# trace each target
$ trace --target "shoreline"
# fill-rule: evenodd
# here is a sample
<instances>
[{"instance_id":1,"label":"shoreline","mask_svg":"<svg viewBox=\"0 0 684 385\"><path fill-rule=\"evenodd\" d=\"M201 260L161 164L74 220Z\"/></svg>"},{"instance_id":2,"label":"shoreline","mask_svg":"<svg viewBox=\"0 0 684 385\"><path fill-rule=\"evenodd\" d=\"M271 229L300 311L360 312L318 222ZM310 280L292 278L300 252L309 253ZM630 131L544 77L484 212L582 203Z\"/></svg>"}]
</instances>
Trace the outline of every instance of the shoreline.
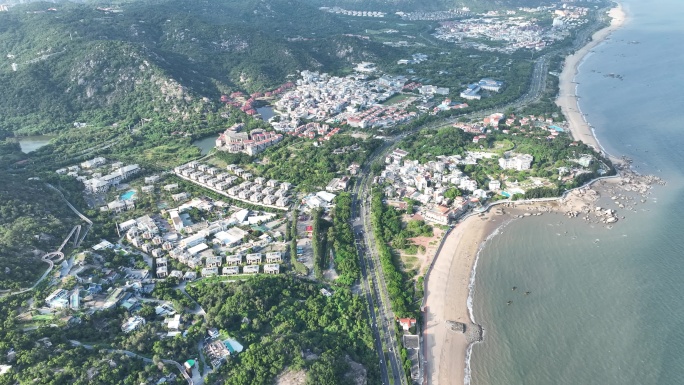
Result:
<instances>
[{"instance_id":1,"label":"shoreline","mask_svg":"<svg viewBox=\"0 0 684 385\"><path fill-rule=\"evenodd\" d=\"M592 36L591 41L571 55L566 57L562 71L559 77L559 92L556 103L561 109L567 121L572 136L575 140L583 142L601 152L607 153L600 144L595 135L594 129L589 123L579 107L578 101L576 77L580 66L588 54L596 47L605 41L613 32L621 27L626 20L626 15L620 3L618 6L610 10L608 14L611 19L610 25L596 32Z\"/></svg>"},{"instance_id":2,"label":"shoreline","mask_svg":"<svg viewBox=\"0 0 684 385\"><path fill-rule=\"evenodd\" d=\"M497 206L479 215L472 215L458 223L448 235L428 274L425 295L423 338L425 350L424 384L463 384L470 385L470 359L474 342L469 342L464 334L448 330L445 321L458 321L470 326L477 326L472 314L472 295L474 290L477 262L480 252L488 240L497 234L500 229L515 219L517 215L510 216ZM593 129L579 108L574 79L582 62L592 49L605 41L607 37L624 24L626 17L622 5L618 4L608 12L611 19L610 25L594 33L590 42L565 59L563 70L559 78L559 95L556 101L566 118L573 138L584 143L609 156L600 144ZM578 207L584 208L584 201L564 197L554 201L505 205L506 211L510 206L515 213L527 209L560 212L564 210L577 211Z\"/></svg>"}]
</instances>

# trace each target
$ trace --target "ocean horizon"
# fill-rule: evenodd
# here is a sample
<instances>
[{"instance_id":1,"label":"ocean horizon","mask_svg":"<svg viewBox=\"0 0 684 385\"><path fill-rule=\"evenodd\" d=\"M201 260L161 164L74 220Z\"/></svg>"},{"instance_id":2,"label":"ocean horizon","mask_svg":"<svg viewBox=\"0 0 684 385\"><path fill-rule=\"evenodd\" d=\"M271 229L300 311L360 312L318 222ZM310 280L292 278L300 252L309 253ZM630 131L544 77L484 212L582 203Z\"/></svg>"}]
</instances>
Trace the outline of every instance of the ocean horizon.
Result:
<instances>
[{"instance_id":1,"label":"ocean horizon","mask_svg":"<svg viewBox=\"0 0 684 385\"><path fill-rule=\"evenodd\" d=\"M568 218L561 214L551 214L514 221L503 228L484 245L479 257L474 285L473 316L485 329L484 342L473 345L471 361L471 385L626 384L684 384L684 363L679 358L684 352L684 283L684 238L679 233L684 227L684 151L684 114L683 75L675 70L684 66L684 52L675 48L684 30L684 25L677 19L684 14L684 2L674 0L622 1L628 17L627 22L583 59L576 78L579 107L593 128L602 147L613 156L626 156L633 160L633 170L643 174L652 174L665 179L667 186L654 186L645 202L634 206L633 211L620 210L625 219L611 227ZM597 206L612 207L610 196L603 196Z\"/></svg>"}]
</instances>

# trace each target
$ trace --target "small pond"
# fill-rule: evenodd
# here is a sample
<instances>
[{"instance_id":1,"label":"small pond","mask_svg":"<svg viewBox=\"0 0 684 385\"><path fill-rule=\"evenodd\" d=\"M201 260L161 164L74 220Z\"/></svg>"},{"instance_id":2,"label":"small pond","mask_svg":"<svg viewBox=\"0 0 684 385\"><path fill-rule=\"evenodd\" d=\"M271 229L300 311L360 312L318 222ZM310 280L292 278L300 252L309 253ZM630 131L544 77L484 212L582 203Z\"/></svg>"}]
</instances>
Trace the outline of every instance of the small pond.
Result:
<instances>
[{"instance_id":1,"label":"small pond","mask_svg":"<svg viewBox=\"0 0 684 385\"><path fill-rule=\"evenodd\" d=\"M56 136L50 135L37 135L33 136L27 136L14 138L19 144L23 153L29 153L35 151L40 148L48 144Z\"/></svg>"}]
</instances>

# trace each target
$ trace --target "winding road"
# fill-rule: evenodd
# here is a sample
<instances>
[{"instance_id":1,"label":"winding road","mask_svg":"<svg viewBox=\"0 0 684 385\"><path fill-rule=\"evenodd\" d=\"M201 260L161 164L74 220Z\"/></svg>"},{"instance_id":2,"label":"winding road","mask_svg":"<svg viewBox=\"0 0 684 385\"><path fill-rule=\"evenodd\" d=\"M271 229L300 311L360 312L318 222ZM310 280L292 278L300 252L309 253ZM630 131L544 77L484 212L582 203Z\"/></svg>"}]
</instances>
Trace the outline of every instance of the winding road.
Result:
<instances>
[{"instance_id":1,"label":"winding road","mask_svg":"<svg viewBox=\"0 0 684 385\"><path fill-rule=\"evenodd\" d=\"M56 251L47 253L42 257L42 261L48 263L49 266L47 270L37 281L33 286L3 295L10 296L21 294L35 289L50 273L54 267L54 263L60 261L65 258L62 251L70 239L74 236L74 247L78 247L86 236L93 224L93 222L80 212L69 202L61 191L49 183L45 183L49 188L57 192L70 209L81 219L89 225L84 234L80 236L82 225L75 225ZM56 259L53 257L59 257Z\"/></svg>"},{"instance_id":2,"label":"winding road","mask_svg":"<svg viewBox=\"0 0 684 385\"><path fill-rule=\"evenodd\" d=\"M117 349L100 349L111 353L122 354L133 358L137 358L142 360L147 363L153 363L154 361L149 358L130 351ZM193 379L189 376L182 365L176 361L167 359L160 359L165 364L174 365L179 371L182 377L187 381L189 385L194 385ZM92 345L84 344L78 341L74 340L69 340L70 343L75 346L80 346L86 349L91 350L98 348Z\"/></svg>"}]
</instances>

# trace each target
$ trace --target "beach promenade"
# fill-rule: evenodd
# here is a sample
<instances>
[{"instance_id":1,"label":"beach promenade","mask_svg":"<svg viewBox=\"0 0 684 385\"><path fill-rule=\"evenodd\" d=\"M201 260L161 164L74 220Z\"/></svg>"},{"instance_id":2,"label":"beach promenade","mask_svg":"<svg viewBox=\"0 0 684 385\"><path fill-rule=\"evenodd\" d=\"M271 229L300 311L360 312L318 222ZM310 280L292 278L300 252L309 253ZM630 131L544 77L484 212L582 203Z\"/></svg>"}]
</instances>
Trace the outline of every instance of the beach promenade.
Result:
<instances>
[{"instance_id":1,"label":"beach promenade","mask_svg":"<svg viewBox=\"0 0 684 385\"><path fill-rule=\"evenodd\" d=\"M457 385L469 383L470 379L467 353L470 345L464 334L449 330L446 321L455 321L467 324L471 323L467 302L469 297L471 276L481 244L503 223L504 217L499 217L490 211L482 216L478 215L471 216L459 223L448 236L429 273L425 302L424 344L425 348L425 383L432 385ZM574 80L579 64L589 52L623 24L625 16L621 5L610 10L611 24L607 27L596 32L588 44L566 59L563 71L560 76L559 96L556 102L561 108L568 122L573 138L601 150L591 128L578 108Z\"/></svg>"}]
</instances>

